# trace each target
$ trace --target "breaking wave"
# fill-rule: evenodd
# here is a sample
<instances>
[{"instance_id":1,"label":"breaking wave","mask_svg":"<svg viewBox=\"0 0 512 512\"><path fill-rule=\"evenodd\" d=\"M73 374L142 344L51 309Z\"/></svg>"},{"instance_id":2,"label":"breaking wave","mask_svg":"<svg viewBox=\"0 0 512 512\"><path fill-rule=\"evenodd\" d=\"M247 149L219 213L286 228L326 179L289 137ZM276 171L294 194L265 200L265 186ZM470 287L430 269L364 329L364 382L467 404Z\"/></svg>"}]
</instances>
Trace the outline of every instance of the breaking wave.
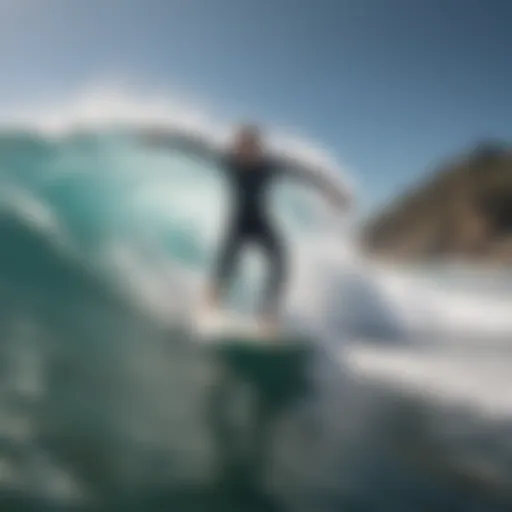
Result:
<instances>
[{"instance_id":1,"label":"breaking wave","mask_svg":"<svg viewBox=\"0 0 512 512\"><path fill-rule=\"evenodd\" d=\"M0 501L14 507L31 500L65 509L104 505L106 510L127 510L129 502L139 510L160 510L163 504L190 504L191 486L207 480L215 470L202 407L212 361L196 352L180 327L183 316L191 312L209 271L227 205L218 170L179 153L168 153L143 147L135 134L156 122L185 122L184 117L156 106L145 116L121 116L117 123L96 123L89 117L67 127L53 116L53 130L9 124L0 135L0 376ZM429 346L457 347L496 340L506 346L512 329L508 310L512 288L510 276L447 269L388 269L364 260L350 242L349 228L337 222L316 197L299 188L283 185L273 197L274 214L289 236L294 279L288 292L286 313L289 325L314 333L322 349L314 366L321 391L318 409L323 411L324 427L320 444L303 442L308 423L297 410L286 417L279 438L281 462L273 462L272 479L283 502L295 507L308 501L311 510L334 510L359 506L371 510L397 510L397 502L415 505L427 499L464 507L464 490L472 489L474 510L500 510L502 503L511 503L507 489L510 461L502 452L509 435L473 415L470 423L448 408L442 418L450 418L451 431L433 426L441 410L433 410L427 390L438 371L438 395L446 395L458 376L429 362L421 373L422 356L406 350ZM249 311L264 268L255 254L246 259L232 303ZM463 426L468 438L492 444L492 455L459 439L460 451L451 451L454 433ZM461 394L490 402L486 380ZM421 403L393 390L396 385L422 391ZM402 487L400 499L381 495L386 485ZM197 115L186 122L206 123ZM500 423L509 407L507 403L501 410ZM396 378L402 370L410 380ZM402 428L411 435L403 439Z\"/></svg>"}]
</instances>

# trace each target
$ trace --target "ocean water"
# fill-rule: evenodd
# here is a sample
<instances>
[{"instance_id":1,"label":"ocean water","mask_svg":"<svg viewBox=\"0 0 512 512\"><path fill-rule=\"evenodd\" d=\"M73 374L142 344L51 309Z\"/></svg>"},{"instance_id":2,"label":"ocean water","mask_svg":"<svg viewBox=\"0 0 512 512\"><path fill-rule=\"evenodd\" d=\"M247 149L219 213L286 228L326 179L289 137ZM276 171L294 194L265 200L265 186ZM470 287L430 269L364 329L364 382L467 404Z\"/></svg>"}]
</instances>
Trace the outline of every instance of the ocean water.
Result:
<instances>
[{"instance_id":1,"label":"ocean water","mask_svg":"<svg viewBox=\"0 0 512 512\"><path fill-rule=\"evenodd\" d=\"M101 126L54 132L6 126L0 137L0 510L133 510L424 511L439 510L504 511L512 508L512 342L512 275L502 270L484 271L456 265L431 268L384 267L361 257L350 243L350 230L335 222L313 196L283 184L273 199L275 214L287 234L294 279L287 296L285 323L311 342L313 350L306 363L312 392L273 407L270 420L257 430L268 448L257 476L223 475L222 457L234 440L218 440L208 418L220 363L183 327L207 278L227 207L221 174L213 166L182 155L145 148L137 134L147 125L131 130ZM231 301L234 307L246 312L252 308L264 268L255 253L247 255ZM244 415L265 377L251 389L240 388L238 430L250 436L252 423Z\"/></svg>"}]
</instances>

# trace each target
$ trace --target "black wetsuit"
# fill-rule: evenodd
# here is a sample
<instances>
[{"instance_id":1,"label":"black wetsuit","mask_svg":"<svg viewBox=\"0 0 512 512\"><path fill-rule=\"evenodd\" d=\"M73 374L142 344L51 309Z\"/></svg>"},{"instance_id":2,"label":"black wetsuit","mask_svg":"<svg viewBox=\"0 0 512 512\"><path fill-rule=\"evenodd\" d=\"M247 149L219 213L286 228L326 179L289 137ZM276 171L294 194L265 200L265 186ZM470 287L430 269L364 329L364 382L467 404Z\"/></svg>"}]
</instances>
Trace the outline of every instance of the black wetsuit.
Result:
<instances>
[{"instance_id":1,"label":"black wetsuit","mask_svg":"<svg viewBox=\"0 0 512 512\"><path fill-rule=\"evenodd\" d=\"M313 173L294 162L266 157L255 163L242 163L228 153L221 153L201 137L188 134L174 133L170 135L164 133L162 137L157 133L149 136L147 140L150 145L163 145L198 157L208 162L215 162L225 173L229 181L233 202L233 213L228 223L228 228L221 246L216 264L214 277L219 290L224 291L232 276L240 251L244 244L254 242L265 251L270 268L268 281L263 299L264 312L275 311L279 304L287 276L287 267L284 243L269 216L267 201L267 196L275 177L285 174L298 178L320 188L328 193L335 192L331 181L319 173Z\"/></svg>"},{"instance_id":2,"label":"black wetsuit","mask_svg":"<svg viewBox=\"0 0 512 512\"><path fill-rule=\"evenodd\" d=\"M269 216L267 202L267 196L273 180L281 171L278 165L270 159L265 159L253 164L239 163L233 157L227 156L222 159L221 165L227 176L232 194L233 204L232 216L229 220L227 231L220 249L215 271L215 276L219 289L223 290L229 282L237 262L240 251L245 243L255 243L265 251L269 264L270 270L263 300L264 312L272 312L278 307L285 282L285 274L286 266L283 240L276 230Z\"/></svg>"}]
</instances>

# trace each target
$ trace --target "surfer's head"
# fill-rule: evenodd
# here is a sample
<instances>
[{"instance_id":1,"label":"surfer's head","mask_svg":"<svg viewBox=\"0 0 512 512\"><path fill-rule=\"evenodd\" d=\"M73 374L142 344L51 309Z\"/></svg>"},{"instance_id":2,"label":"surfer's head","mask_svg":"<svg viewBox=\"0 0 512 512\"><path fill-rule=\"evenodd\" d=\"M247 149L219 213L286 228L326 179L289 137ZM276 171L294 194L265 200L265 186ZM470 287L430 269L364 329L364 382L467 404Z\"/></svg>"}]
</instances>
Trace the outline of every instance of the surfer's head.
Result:
<instances>
[{"instance_id":1,"label":"surfer's head","mask_svg":"<svg viewBox=\"0 0 512 512\"><path fill-rule=\"evenodd\" d=\"M243 161L252 162L260 159L263 154L263 139L261 129L257 126L253 124L243 124L236 129L233 140L232 147L233 152L237 158Z\"/></svg>"}]
</instances>

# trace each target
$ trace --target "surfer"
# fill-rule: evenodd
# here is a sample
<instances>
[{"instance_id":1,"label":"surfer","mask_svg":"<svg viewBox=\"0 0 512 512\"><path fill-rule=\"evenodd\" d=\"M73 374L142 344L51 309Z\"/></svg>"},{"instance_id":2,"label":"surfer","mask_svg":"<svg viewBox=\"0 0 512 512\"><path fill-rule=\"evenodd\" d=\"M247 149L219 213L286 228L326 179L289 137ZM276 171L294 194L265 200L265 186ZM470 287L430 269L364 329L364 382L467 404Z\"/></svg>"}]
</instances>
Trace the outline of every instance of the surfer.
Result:
<instances>
[{"instance_id":1,"label":"surfer","mask_svg":"<svg viewBox=\"0 0 512 512\"><path fill-rule=\"evenodd\" d=\"M230 145L227 149L209 137L193 132L170 130L152 134L147 143L153 145L165 145L214 162L224 171L230 184L234 206L218 254L213 276L206 297L206 304L211 311L218 308L232 276L240 251L247 243L254 242L265 252L270 270L263 297L261 314L262 324L267 331L274 331L277 325L279 307L287 279L287 265L283 239L270 217L265 198L275 178L281 176L297 177L320 190L334 206L345 211L352 200L348 189L336 180L328 171L288 155L274 155L265 147L263 133L257 125L241 125L236 131Z\"/></svg>"}]
</instances>

